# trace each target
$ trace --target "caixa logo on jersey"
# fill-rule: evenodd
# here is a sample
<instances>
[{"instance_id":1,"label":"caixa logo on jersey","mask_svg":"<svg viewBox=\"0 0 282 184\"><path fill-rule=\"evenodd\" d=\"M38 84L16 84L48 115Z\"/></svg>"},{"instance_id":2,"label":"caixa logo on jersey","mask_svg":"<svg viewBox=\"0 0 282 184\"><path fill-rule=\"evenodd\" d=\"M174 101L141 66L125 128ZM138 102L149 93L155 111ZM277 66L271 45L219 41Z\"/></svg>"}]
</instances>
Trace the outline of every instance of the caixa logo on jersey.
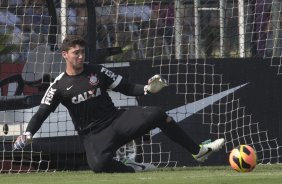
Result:
<instances>
[{"instance_id":1,"label":"caixa logo on jersey","mask_svg":"<svg viewBox=\"0 0 282 184\"><path fill-rule=\"evenodd\" d=\"M100 88L95 89L91 90L88 91L73 97L72 99L72 103L74 104L77 104L85 101L93 97L95 97L101 95L101 91Z\"/></svg>"},{"instance_id":2,"label":"caixa logo on jersey","mask_svg":"<svg viewBox=\"0 0 282 184\"><path fill-rule=\"evenodd\" d=\"M55 93L55 92L57 89L50 88L43 98L41 102L42 103L48 105L50 105Z\"/></svg>"}]
</instances>

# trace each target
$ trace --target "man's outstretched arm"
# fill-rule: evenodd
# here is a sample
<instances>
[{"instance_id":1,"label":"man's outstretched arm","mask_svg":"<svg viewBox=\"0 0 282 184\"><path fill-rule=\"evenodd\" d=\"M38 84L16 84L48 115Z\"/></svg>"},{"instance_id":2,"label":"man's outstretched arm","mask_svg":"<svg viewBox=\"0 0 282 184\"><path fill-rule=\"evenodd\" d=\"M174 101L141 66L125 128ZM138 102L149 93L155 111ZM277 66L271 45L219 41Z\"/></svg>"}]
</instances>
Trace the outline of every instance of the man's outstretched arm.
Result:
<instances>
[{"instance_id":1,"label":"man's outstretched arm","mask_svg":"<svg viewBox=\"0 0 282 184\"><path fill-rule=\"evenodd\" d=\"M149 79L147 85L136 84L130 83L125 82L127 81L122 81L114 90L114 91L118 91L128 96L141 96L145 94L145 95L149 93L157 93L165 87L169 85L168 84L166 80L164 79L159 75L155 75Z\"/></svg>"},{"instance_id":2,"label":"man's outstretched arm","mask_svg":"<svg viewBox=\"0 0 282 184\"><path fill-rule=\"evenodd\" d=\"M48 109L39 108L39 109L34 115L29 122L25 132L22 133L22 135L18 136L14 144L14 149L21 149L32 142L32 136L38 131L45 120L49 115L51 111L47 110Z\"/></svg>"}]
</instances>

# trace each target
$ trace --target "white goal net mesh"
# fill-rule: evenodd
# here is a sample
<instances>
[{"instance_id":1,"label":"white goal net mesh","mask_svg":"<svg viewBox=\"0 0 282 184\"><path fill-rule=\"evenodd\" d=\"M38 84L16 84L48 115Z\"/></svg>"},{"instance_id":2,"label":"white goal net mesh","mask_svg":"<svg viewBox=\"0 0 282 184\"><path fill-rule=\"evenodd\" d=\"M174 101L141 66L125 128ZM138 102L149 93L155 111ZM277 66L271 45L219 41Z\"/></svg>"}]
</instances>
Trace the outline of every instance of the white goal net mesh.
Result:
<instances>
[{"instance_id":1,"label":"white goal net mesh","mask_svg":"<svg viewBox=\"0 0 282 184\"><path fill-rule=\"evenodd\" d=\"M248 106L241 102L241 98L235 93L252 84L248 82L232 85L232 81L225 80L225 73L215 67L218 65L210 61L217 58L221 62L227 58L235 58L243 62L249 58L259 58L267 63L266 67L276 70L278 77L281 72L282 39L281 16L282 3L278 0L218 0L183 0L167 1L143 0L101 0L97 1L71 0L60 1L56 0L47 2L42 0L28 1L18 0L12 1L0 0L0 118L0 158L1 162L0 172L28 172L46 170L83 169L86 159L69 116L66 109L61 105L47 119L34 137L34 141L32 145L21 151L12 151L12 145L15 140L25 129L31 117L36 111L38 107L38 100L52 79L64 70L64 62L61 58L58 49L64 36L68 34L76 34L86 36L94 34L93 41L95 49L100 57L99 62L109 67L118 69L126 76L130 73L128 68L134 67L134 63L141 63L160 74L167 79L173 92L170 96L182 100L172 107L166 102L161 103L169 115L173 117L177 122L181 123L195 115L199 118L197 124L201 124L213 138L225 137L226 141L225 146L225 153L229 153L233 148L241 144L247 144L253 146L258 154L258 163L276 163L281 162L281 141L277 135L269 133L264 121L260 121L248 110ZM171 151L165 142L160 141L160 130L154 130L146 135L126 145L117 152L117 159L128 157L140 162L149 162L161 167L183 165L180 158L189 157L186 152ZM109 92L116 106L123 108L139 105L151 105L145 101L115 93ZM93 24L96 30L90 30L88 20L92 17L91 8L95 15ZM110 54L108 48L121 48L122 53L116 54ZM144 75L136 78L144 83L151 76Z\"/></svg>"}]
</instances>

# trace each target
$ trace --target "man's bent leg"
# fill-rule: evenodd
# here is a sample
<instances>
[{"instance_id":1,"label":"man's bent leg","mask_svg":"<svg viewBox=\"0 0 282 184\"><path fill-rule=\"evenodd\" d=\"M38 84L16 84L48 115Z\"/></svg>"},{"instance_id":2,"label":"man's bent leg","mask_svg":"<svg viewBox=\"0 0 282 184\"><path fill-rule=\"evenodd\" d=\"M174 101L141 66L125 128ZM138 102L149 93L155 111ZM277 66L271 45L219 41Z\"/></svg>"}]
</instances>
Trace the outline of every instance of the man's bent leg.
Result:
<instances>
[{"instance_id":1,"label":"man's bent leg","mask_svg":"<svg viewBox=\"0 0 282 184\"><path fill-rule=\"evenodd\" d=\"M113 132L111 127L110 126L97 133L93 133L91 132L86 135L81 136L86 153L88 165L93 171L98 173L100 172L115 173L134 172L134 169L132 167L124 165L123 163L115 160L113 158L115 155L116 150L119 148L116 144L116 140L118 139L116 136L115 132Z\"/></svg>"}]
</instances>

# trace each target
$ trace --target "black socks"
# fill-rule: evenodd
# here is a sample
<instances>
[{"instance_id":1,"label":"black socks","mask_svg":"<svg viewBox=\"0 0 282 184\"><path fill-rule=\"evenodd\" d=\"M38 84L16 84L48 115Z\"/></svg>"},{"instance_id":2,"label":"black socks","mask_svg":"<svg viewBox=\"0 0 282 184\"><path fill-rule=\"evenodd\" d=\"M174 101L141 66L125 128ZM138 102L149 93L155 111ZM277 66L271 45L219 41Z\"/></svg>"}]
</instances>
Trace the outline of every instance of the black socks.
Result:
<instances>
[{"instance_id":1,"label":"black socks","mask_svg":"<svg viewBox=\"0 0 282 184\"><path fill-rule=\"evenodd\" d=\"M167 136L172 140L185 148L191 153L194 154L198 154L200 149L200 146L194 142L194 140L178 125L172 118L172 121L168 123L167 122L163 122L163 124L159 127L164 133Z\"/></svg>"}]
</instances>

